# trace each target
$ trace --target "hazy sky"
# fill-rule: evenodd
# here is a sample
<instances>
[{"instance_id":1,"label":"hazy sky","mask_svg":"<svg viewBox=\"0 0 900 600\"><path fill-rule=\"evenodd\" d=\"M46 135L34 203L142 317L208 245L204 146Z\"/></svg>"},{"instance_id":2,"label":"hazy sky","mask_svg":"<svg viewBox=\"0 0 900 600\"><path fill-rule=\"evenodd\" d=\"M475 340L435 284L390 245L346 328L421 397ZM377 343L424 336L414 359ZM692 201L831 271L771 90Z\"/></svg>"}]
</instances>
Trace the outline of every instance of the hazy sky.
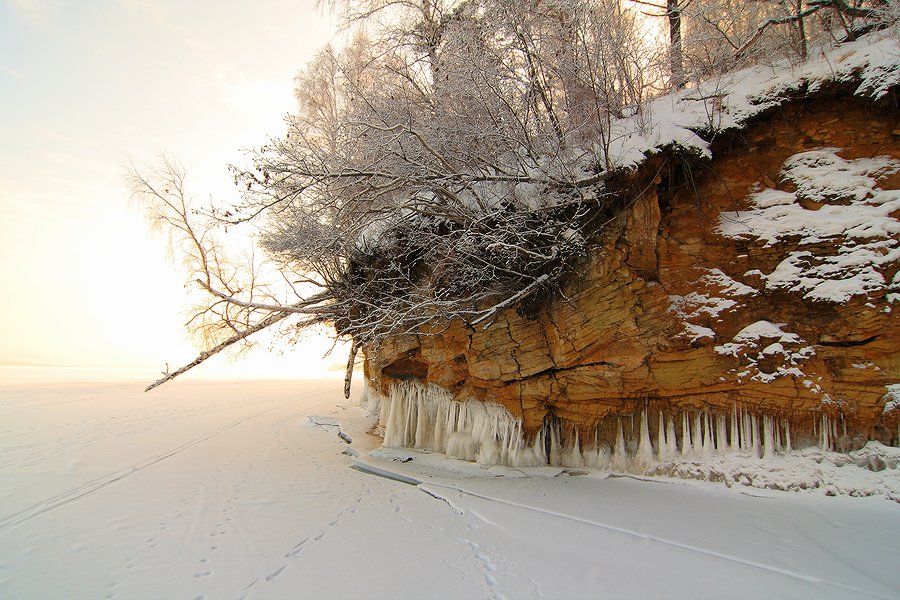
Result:
<instances>
[{"instance_id":1,"label":"hazy sky","mask_svg":"<svg viewBox=\"0 0 900 600\"><path fill-rule=\"evenodd\" d=\"M281 131L283 116L293 108L292 78L313 52L333 36L332 18L315 9L313 0L0 0L0 275L0 362L160 368L165 360L173 364L193 356L182 329L184 304L183 275L165 257L163 241L151 239L139 213L129 205L122 175L127 161L148 162L161 150L177 154L191 170L192 188L202 194L233 195L225 164L242 161L241 148L257 146ZM306 371L321 353L319 344L312 355L270 361L274 369L300 363Z\"/></svg>"}]
</instances>

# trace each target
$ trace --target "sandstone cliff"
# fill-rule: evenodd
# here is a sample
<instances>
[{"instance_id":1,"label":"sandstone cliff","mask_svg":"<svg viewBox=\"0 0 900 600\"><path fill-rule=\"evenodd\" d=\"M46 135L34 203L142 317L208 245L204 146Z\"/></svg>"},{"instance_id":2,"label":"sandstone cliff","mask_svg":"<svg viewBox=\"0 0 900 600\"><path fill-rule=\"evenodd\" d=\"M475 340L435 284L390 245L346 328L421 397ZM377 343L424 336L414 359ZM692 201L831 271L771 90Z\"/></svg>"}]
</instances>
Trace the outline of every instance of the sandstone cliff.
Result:
<instances>
[{"instance_id":1,"label":"sandstone cliff","mask_svg":"<svg viewBox=\"0 0 900 600\"><path fill-rule=\"evenodd\" d=\"M707 157L670 148L659 149L606 184L620 199L621 211L597 234L591 255L560 296L536 310L509 309L487 327L455 322L367 349L365 375L375 395L386 399L401 381L435 385L449 399L498 403L520 422L524 439L542 436L539 451L550 452L549 435L562 447L627 447L632 455L661 456L664 448L711 447L751 448L759 454L813 443L848 452L871 440L897 445L899 411L890 386L900 382L900 180L900 117L895 90L873 101L840 83L779 102L727 131L704 131L708 144ZM405 439L389 441L396 445L426 445Z\"/></svg>"}]
</instances>

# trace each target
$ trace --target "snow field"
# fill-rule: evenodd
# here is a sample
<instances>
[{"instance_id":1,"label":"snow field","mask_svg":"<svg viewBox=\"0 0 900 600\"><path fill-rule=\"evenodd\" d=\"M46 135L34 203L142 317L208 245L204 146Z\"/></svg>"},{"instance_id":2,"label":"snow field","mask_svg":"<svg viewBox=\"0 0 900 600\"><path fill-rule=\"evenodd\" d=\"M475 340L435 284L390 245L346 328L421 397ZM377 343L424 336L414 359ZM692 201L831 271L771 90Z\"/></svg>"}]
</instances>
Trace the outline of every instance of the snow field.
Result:
<instances>
[{"instance_id":1,"label":"snow field","mask_svg":"<svg viewBox=\"0 0 900 600\"><path fill-rule=\"evenodd\" d=\"M894 598L900 586L895 557L900 526L897 504L876 498L827 497L823 494L795 494L692 481L652 481L551 467L489 468L428 453L377 448L381 440L369 433L376 423L364 410L342 399L340 382L227 383L177 382L145 395L139 385L111 384L0 386L0 581L0 598L207 598L496 598ZM354 463L375 465L390 475L405 475L413 485L351 469Z\"/></svg>"}]
</instances>

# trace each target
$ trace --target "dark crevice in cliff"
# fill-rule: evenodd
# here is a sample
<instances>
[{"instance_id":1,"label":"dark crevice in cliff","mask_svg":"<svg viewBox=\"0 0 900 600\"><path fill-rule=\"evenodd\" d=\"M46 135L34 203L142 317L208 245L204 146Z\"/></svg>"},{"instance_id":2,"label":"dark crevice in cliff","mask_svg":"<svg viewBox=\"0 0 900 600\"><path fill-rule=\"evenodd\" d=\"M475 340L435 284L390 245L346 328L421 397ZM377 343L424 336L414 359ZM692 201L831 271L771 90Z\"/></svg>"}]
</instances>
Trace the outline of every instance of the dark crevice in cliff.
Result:
<instances>
[{"instance_id":1,"label":"dark crevice in cliff","mask_svg":"<svg viewBox=\"0 0 900 600\"><path fill-rule=\"evenodd\" d=\"M822 341L818 342L819 345L829 347L840 347L842 348L863 346L873 342L880 338L880 335L876 335L860 340L829 341Z\"/></svg>"},{"instance_id":2,"label":"dark crevice in cliff","mask_svg":"<svg viewBox=\"0 0 900 600\"><path fill-rule=\"evenodd\" d=\"M387 376L400 380L425 380L427 377L429 366L422 358L420 353L416 350L407 353L382 369L382 373Z\"/></svg>"},{"instance_id":3,"label":"dark crevice in cliff","mask_svg":"<svg viewBox=\"0 0 900 600\"><path fill-rule=\"evenodd\" d=\"M539 378L545 376L554 376L561 373L598 366L603 366L613 368L620 368L621 365L605 361L595 361L597 362L584 363L568 367L552 367L522 378L520 381L524 381Z\"/></svg>"},{"instance_id":4,"label":"dark crevice in cliff","mask_svg":"<svg viewBox=\"0 0 900 600\"><path fill-rule=\"evenodd\" d=\"M520 346L518 341L513 335L510 326L509 320L505 320L506 330L507 334L513 345L513 346L510 352L510 357L516 365L516 373L520 375L522 368L517 356L517 352Z\"/></svg>"}]
</instances>

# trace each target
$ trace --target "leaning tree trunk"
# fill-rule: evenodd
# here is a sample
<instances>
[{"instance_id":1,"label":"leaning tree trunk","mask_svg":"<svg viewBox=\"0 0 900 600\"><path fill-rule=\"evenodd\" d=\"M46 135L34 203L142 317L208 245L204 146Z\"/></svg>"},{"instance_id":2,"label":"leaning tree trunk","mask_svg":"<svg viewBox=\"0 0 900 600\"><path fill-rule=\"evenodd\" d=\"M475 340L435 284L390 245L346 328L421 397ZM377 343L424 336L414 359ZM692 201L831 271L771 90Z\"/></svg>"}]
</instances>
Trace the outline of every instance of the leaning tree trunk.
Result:
<instances>
[{"instance_id":1,"label":"leaning tree trunk","mask_svg":"<svg viewBox=\"0 0 900 600\"><path fill-rule=\"evenodd\" d=\"M355 337L352 342L345 373L344 384L344 397L349 400L351 392L352 376L355 364L355 359L358 352L358 344Z\"/></svg>"}]
</instances>

